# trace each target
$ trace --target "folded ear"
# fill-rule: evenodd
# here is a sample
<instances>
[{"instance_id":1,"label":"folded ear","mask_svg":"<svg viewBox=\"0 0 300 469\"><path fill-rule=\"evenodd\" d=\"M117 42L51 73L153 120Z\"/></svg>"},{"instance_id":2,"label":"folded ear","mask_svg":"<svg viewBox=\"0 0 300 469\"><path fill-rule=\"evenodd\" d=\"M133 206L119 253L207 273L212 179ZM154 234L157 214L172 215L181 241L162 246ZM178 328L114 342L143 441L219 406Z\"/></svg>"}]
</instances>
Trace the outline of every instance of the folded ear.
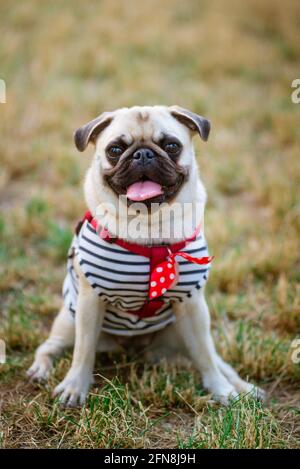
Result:
<instances>
[{"instance_id":1,"label":"folded ear","mask_svg":"<svg viewBox=\"0 0 300 469\"><path fill-rule=\"evenodd\" d=\"M96 118L81 127L75 132L74 137L75 145L79 151L84 151L86 148L89 142L95 143L96 138L99 134L102 131L110 124L113 118L113 114L109 112L104 112Z\"/></svg>"},{"instance_id":2,"label":"folded ear","mask_svg":"<svg viewBox=\"0 0 300 469\"><path fill-rule=\"evenodd\" d=\"M209 121L203 117L183 108L176 106L171 106L170 111L171 115L184 125L188 127L192 131L198 132L203 141L207 141L210 131L211 126Z\"/></svg>"}]
</instances>

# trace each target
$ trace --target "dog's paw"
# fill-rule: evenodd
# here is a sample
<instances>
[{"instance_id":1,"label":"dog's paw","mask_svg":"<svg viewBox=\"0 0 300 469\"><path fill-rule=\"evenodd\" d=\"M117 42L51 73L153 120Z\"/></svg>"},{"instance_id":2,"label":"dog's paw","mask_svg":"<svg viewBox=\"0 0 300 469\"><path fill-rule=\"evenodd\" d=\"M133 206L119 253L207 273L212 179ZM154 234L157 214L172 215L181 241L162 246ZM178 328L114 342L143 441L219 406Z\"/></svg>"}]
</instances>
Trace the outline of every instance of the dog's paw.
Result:
<instances>
[{"instance_id":1,"label":"dog's paw","mask_svg":"<svg viewBox=\"0 0 300 469\"><path fill-rule=\"evenodd\" d=\"M238 386L233 384L228 380L225 377L219 378L206 382L205 387L213 394L213 398L218 402L226 406L230 404L234 401L241 397L250 397L263 402L266 400L266 393L260 388L252 384L247 382L240 379Z\"/></svg>"},{"instance_id":2,"label":"dog's paw","mask_svg":"<svg viewBox=\"0 0 300 469\"><path fill-rule=\"evenodd\" d=\"M239 395L239 394L233 385L222 375L218 373L218 375L207 377L204 378L203 383L206 388L212 393L214 400L226 406L235 400Z\"/></svg>"},{"instance_id":3,"label":"dog's paw","mask_svg":"<svg viewBox=\"0 0 300 469\"><path fill-rule=\"evenodd\" d=\"M239 378L234 381L230 381L240 395L244 395L252 398L259 401L263 402L265 401L267 396L265 391L258 387L253 384L243 380Z\"/></svg>"},{"instance_id":4,"label":"dog's paw","mask_svg":"<svg viewBox=\"0 0 300 469\"><path fill-rule=\"evenodd\" d=\"M248 390L246 391L246 395L248 395L258 401L265 402L267 399L267 393L262 389L252 384L248 383L246 384L249 384Z\"/></svg>"},{"instance_id":5,"label":"dog's paw","mask_svg":"<svg viewBox=\"0 0 300 469\"><path fill-rule=\"evenodd\" d=\"M237 372L233 369L231 365L225 362L220 358L222 357L217 356L217 362L219 370L226 379L235 389L239 395L245 395L253 398L257 400L264 401L266 400L266 395L265 391L249 382L242 379Z\"/></svg>"},{"instance_id":6,"label":"dog's paw","mask_svg":"<svg viewBox=\"0 0 300 469\"><path fill-rule=\"evenodd\" d=\"M238 392L231 386L228 387L228 388L220 390L220 391L213 392L213 399L226 407L236 400L239 396Z\"/></svg>"},{"instance_id":7,"label":"dog's paw","mask_svg":"<svg viewBox=\"0 0 300 469\"><path fill-rule=\"evenodd\" d=\"M84 403L88 394L89 388L92 382L92 375L86 372L76 373L70 371L62 382L55 388L53 393L53 397L59 396L59 402L61 406L66 407L75 407L82 406Z\"/></svg>"},{"instance_id":8,"label":"dog's paw","mask_svg":"<svg viewBox=\"0 0 300 469\"><path fill-rule=\"evenodd\" d=\"M32 365L27 371L26 373L30 380L34 382L45 383L48 379L49 378L53 363L52 364L52 359L48 356L44 355L44 356L37 357L34 361Z\"/></svg>"}]
</instances>

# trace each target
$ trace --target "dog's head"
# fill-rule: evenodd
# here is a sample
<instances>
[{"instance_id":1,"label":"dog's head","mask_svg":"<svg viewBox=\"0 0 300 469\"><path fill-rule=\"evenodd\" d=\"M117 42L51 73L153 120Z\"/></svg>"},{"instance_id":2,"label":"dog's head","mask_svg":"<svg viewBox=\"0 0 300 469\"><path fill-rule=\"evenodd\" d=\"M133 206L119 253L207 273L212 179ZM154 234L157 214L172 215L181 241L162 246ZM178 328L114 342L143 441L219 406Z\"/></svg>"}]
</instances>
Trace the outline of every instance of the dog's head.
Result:
<instances>
[{"instance_id":1,"label":"dog's head","mask_svg":"<svg viewBox=\"0 0 300 469\"><path fill-rule=\"evenodd\" d=\"M75 143L79 151L84 151L90 141L96 145L96 157L100 163L99 170L99 175L105 185L117 196L123 195L127 197L128 203L137 202L143 202L147 205L154 203L170 202L175 199L189 179L190 172L194 169L194 155L191 138L197 132L205 142L208 137L210 129L210 122L203 117L176 106L169 107L159 106L137 106L130 108L123 108L113 112L106 112L77 130L75 134Z\"/></svg>"}]
</instances>

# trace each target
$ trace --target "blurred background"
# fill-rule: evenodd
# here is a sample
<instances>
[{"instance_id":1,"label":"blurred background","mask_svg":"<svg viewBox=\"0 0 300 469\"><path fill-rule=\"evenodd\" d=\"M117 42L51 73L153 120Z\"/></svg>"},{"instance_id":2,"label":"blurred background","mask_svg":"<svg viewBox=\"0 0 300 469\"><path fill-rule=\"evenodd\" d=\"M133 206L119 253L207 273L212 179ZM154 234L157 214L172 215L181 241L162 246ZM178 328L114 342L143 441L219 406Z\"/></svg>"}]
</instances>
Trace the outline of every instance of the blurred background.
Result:
<instances>
[{"instance_id":1,"label":"blurred background","mask_svg":"<svg viewBox=\"0 0 300 469\"><path fill-rule=\"evenodd\" d=\"M291 343L299 334L299 306L300 161L299 154L300 104L291 103L292 81L300 76L300 3L296 0L253 0L243 1L174 0L124 1L106 0L85 2L56 0L50 1L0 2L0 75L7 87L6 104L0 104L0 295L0 338L6 341L8 362L0 368L3 390L0 442L4 447L20 446L133 447L293 447L299 445L300 434L299 409L299 366L291 360ZM206 231L211 252L216 256L208 287L208 297L218 349L244 376L259 383L272 394L269 408L243 404L238 408L243 423L238 432L234 423L221 441L220 435L231 414L210 408L195 373L167 367L156 369L136 369L135 357L122 374L111 357L105 365L100 360L99 367L106 376L118 376L118 385L126 402L128 385L135 400L118 414L101 402L87 410L93 432L88 434L84 415L79 412L73 417L55 407L46 391L36 392L23 376L30 363L35 348L45 336L59 305L67 251L76 221L86 209L82 194L82 181L94 149L78 154L73 143L73 130L102 112L136 104L177 104L206 116L213 124L208 144L195 140L201 174L208 191ZM64 374L70 363L70 355L65 355L53 379L53 384ZM109 402L114 403L112 389L108 383L104 391ZM110 423L103 424L103 413L109 415Z\"/></svg>"}]
</instances>

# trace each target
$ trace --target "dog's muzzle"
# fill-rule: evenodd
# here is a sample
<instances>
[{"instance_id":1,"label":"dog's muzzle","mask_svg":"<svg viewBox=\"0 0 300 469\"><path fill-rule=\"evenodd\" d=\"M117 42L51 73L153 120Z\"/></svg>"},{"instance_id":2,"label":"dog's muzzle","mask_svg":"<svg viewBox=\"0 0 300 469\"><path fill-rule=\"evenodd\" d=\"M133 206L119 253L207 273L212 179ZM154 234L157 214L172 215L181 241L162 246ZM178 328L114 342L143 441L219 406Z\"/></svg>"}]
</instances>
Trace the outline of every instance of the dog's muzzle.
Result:
<instances>
[{"instance_id":1,"label":"dog's muzzle","mask_svg":"<svg viewBox=\"0 0 300 469\"><path fill-rule=\"evenodd\" d=\"M134 148L132 152L125 152L114 167L106 171L104 175L105 179L112 189L119 195L126 195L128 203L135 202L144 202L147 206L153 202L158 203L167 202L174 198L184 182L187 180L188 172L188 168L181 166L167 154L150 146L140 146Z\"/></svg>"}]
</instances>

